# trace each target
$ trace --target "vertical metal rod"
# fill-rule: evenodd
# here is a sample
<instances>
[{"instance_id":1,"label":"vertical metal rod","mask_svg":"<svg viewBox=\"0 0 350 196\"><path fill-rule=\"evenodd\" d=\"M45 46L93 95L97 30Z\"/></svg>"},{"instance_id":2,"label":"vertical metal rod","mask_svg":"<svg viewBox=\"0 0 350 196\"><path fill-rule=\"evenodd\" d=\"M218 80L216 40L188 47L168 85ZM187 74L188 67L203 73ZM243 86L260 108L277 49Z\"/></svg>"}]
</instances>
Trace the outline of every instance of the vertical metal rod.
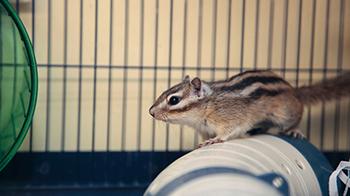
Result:
<instances>
[{"instance_id":1,"label":"vertical metal rod","mask_svg":"<svg viewBox=\"0 0 350 196\"><path fill-rule=\"evenodd\" d=\"M31 17L32 23L32 33L31 31L32 37L32 46L35 51L35 0L32 0L32 19ZM34 132L33 127L35 117L34 119L33 117L33 120L31 124L29 134L30 134L29 138L30 136L29 147L29 151L32 152L33 150L33 130Z\"/></svg>"},{"instance_id":2,"label":"vertical metal rod","mask_svg":"<svg viewBox=\"0 0 350 196\"><path fill-rule=\"evenodd\" d=\"M258 50L259 38L259 23L260 7L260 0L256 0L256 6L255 23L255 35L254 42L255 40L254 49L254 53L253 66L255 70L257 67Z\"/></svg>"},{"instance_id":3,"label":"vertical metal rod","mask_svg":"<svg viewBox=\"0 0 350 196\"><path fill-rule=\"evenodd\" d=\"M349 151L350 147L350 138L349 140L350 136L350 101L348 97L347 108L347 120L348 118L347 123L347 139L348 137L347 142L346 149L348 149ZM344 6L341 7L346 7L345 3L346 1L344 2ZM350 175L350 171L348 171L348 175ZM349 160L350 162L350 159Z\"/></svg>"},{"instance_id":4,"label":"vertical metal rod","mask_svg":"<svg viewBox=\"0 0 350 196\"><path fill-rule=\"evenodd\" d=\"M312 83L313 78L314 56L314 47L315 33L315 29L316 11L316 6L317 0L313 0L312 9L312 17L311 34L310 53L310 57L309 61L310 69L308 79L309 77L308 84L311 85ZM310 139L311 127L311 106L306 106L308 107L307 112L307 122L306 120L307 128L307 133L306 135L308 139Z\"/></svg>"},{"instance_id":5,"label":"vertical metal rod","mask_svg":"<svg viewBox=\"0 0 350 196\"><path fill-rule=\"evenodd\" d=\"M93 103L92 122L92 150L94 153L95 149L95 141L96 123L96 100L97 82L97 68L98 42L98 0L95 0L95 23L94 42L95 42L94 49L94 64L93 87Z\"/></svg>"},{"instance_id":6,"label":"vertical metal rod","mask_svg":"<svg viewBox=\"0 0 350 196\"><path fill-rule=\"evenodd\" d=\"M226 78L230 77L229 76L230 57L231 47L230 48L231 44L231 26L232 10L232 0L229 0L228 11L228 20L227 29L228 27L227 32L227 47L226 52L227 50L226 59Z\"/></svg>"},{"instance_id":7,"label":"vertical metal rod","mask_svg":"<svg viewBox=\"0 0 350 196\"><path fill-rule=\"evenodd\" d=\"M67 7L68 1L66 0L64 2L64 53L63 51L64 56L63 59L64 63L64 67L63 72L64 70L63 77L63 87L62 106L62 126L61 145L61 150L62 152L65 151L65 145L66 125L66 106L67 86L67 42L67 33L68 29L67 25L68 21L67 19L68 17L68 5Z\"/></svg>"},{"instance_id":8,"label":"vertical metal rod","mask_svg":"<svg viewBox=\"0 0 350 196\"><path fill-rule=\"evenodd\" d=\"M113 28L113 4L114 0L110 0L110 4L109 27L109 52L108 71L108 97L107 116L107 140L106 144L107 148L107 152L111 151L110 150L110 142L111 122L111 102L112 78L112 66L113 46Z\"/></svg>"},{"instance_id":9,"label":"vertical metal rod","mask_svg":"<svg viewBox=\"0 0 350 196\"><path fill-rule=\"evenodd\" d=\"M107 153L105 155L107 163L109 161L110 157L108 152L110 152L110 134L111 128L110 124L111 116L111 92L112 86L111 88L112 78L112 67L113 43L113 0L109 0L109 36L108 57L108 82L107 107L107 125L106 144L106 149ZM106 171L104 174L104 179L108 179Z\"/></svg>"},{"instance_id":10,"label":"vertical metal rod","mask_svg":"<svg viewBox=\"0 0 350 196\"><path fill-rule=\"evenodd\" d=\"M268 53L267 64L267 68L270 69L272 68L272 54L273 46L274 28L274 22L275 6L275 2L274 0L270 0L269 18L269 29L268 46Z\"/></svg>"},{"instance_id":11,"label":"vertical metal rod","mask_svg":"<svg viewBox=\"0 0 350 196\"><path fill-rule=\"evenodd\" d=\"M172 58L172 39L173 21L173 0L170 0L170 16L169 33L169 50L168 67L168 82L167 84L168 88L170 87L171 83L171 76ZM166 127L166 151L170 150L169 149L169 125L167 122Z\"/></svg>"},{"instance_id":12,"label":"vertical metal rod","mask_svg":"<svg viewBox=\"0 0 350 196\"><path fill-rule=\"evenodd\" d=\"M211 57L212 63L211 61L212 66L211 79L214 80L215 80L215 76L216 60L216 44L217 26L217 0L213 1L214 6L213 7L213 18L212 31L213 29L212 36L212 51L211 49L212 59Z\"/></svg>"},{"instance_id":13,"label":"vertical metal rod","mask_svg":"<svg viewBox=\"0 0 350 196\"><path fill-rule=\"evenodd\" d=\"M328 0L326 2L326 13L325 22L326 20L325 29L325 36L324 41L325 39L324 48L324 59L323 64L324 62L323 73L323 82L326 78L328 66L327 64L328 62L328 43L329 25L330 5L330 1ZM320 147L322 151L324 148L324 140L325 122L325 104L326 103L322 102L321 113L321 128L320 126L321 132L321 138Z\"/></svg>"},{"instance_id":14,"label":"vertical metal rod","mask_svg":"<svg viewBox=\"0 0 350 196\"><path fill-rule=\"evenodd\" d=\"M285 77L286 65L286 54L287 48L288 30L288 24L289 6L289 0L285 0L284 9L284 18L283 29L282 46L282 51L281 66L282 76Z\"/></svg>"},{"instance_id":15,"label":"vertical metal rod","mask_svg":"<svg viewBox=\"0 0 350 196\"><path fill-rule=\"evenodd\" d=\"M198 25L197 44L197 60L196 75L201 78L202 57L202 38L203 20L203 0L199 0L199 4L198 21ZM195 130L194 137L194 147L198 144L199 138L199 133L196 131ZM214 71L212 69L212 75L213 73L214 75ZM212 66L214 65L213 63ZM213 75L212 76L213 79Z\"/></svg>"},{"instance_id":16,"label":"vertical metal rod","mask_svg":"<svg viewBox=\"0 0 350 196\"><path fill-rule=\"evenodd\" d=\"M302 7L303 1L301 0L299 0L298 17L298 26L297 37L296 60L296 87L300 86L299 85L299 78L300 60L300 55L301 37L301 31L302 25L301 27L302 21Z\"/></svg>"},{"instance_id":17,"label":"vertical metal rod","mask_svg":"<svg viewBox=\"0 0 350 196\"><path fill-rule=\"evenodd\" d=\"M123 80L123 89L122 108L122 113L121 136L122 142L121 140L122 151L126 150L125 149L126 137L126 126L127 104L128 104L127 100L128 74L128 68L127 70L128 62L128 50L129 48L128 43L129 17L129 1L127 0L125 0L125 24L124 35L125 39L124 46L124 61Z\"/></svg>"},{"instance_id":18,"label":"vertical metal rod","mask_svg":"<svg viewBox=\"0 0 350 196\"><path fill-rule=\"evenodd\" d=\"M45 151L47 152L49 149L50 143L49 145L50 135L50 119L51 95L51 71L50 67L51 61L51 0L48 0L48 37L47 41L48 46L47 55L48 58L47 63L47 89L46 116L46 134Z\"/></svg>"},{"instance_id":19,"label":"vertical metal rod","mask_svg":"<svg viewBox=\"0 0 350 196\"><path fill-rule=\"evenodd\" d=\"M83 8L83 1L85 0L80 0L80 37L79 35L80 40L79 45L80 45L79 54L79 74L78 93L78 115L77 134L77 150L79 153L80 149L80 144L81 138L80 140L81 134L81 110L82 92L82 70L83 46L83 22L84 24L83 15L84 17Z\"/></svg>"},{"instance_id":20,"label":"vertical metal rod","mask_svg":"<svg viewBox=\"0 0 350 196\"><path fill-rule=\"evenodd\" d=\"M337 75L338 75L342 72L343 68L343 58L344 38L344 19L345 13L344 15L345 6L345 2L346 1L342 0L340 2L339 22L338 48L337 65ZM340 119L340 100L336 100L335 117L334 122L335 120L334 135L334 151L338 151L340 146L339 147L339 143L340 137L339 139Z\"/></svg>"},{"instance_id":21,"label":"vertical metal rod","mask_svg":"<svg viewBox=\"0 0 350 196\"><path fill-rule=\"evenodd\" d=\"M186 0L184 2L184 18L183 35L183 46L182 52L183 50L182 57L182 78L186 77L185 76L186 66L186 52L187 46L186 48L187 38L187 23L188 1ZM180 125L180 151L184 150L183 149L183 133L184 129L183 125Z\"/></svg>"},{"instance_id":22,"label":"vertical metal rod","mask_svg":"<svg viewBox=\"0 0 350 196\"><path fill-rule=\"evenodd\" d=\"M153 100L157 99L156 98L157 86L157 75L158 57L158 37L159 19L159 0L156 0L156 7L155 28L155 48L154 63L153 88ZM153 118L152 125L152 151L156 150L155 149L155 127L155 121Z\"/></svg>"},{"instance_id":23,"label":"vertical metal rod","mask_svg":"<svg viewBox=\"0 0 350 196\"><path fill-rule=\"evenodd\" d=\"M137 144L137 148L140 152L141 148L141 139L142 119L142 114L143 86L143 58L144 52L143 54L144 42L144 0L140 0L141 5L140 16L140 35L139 33L140 39L140 44L139 55L140 53L139 60L140 69L139 72L139 87L138 106L138 125Z\"/></svg>"},{"instance_id":24,"label":"vertical metal rod","mask_svg":"<svg viewBox=\"0 0 350 196\"><path fill-rule=\"evenodd\" d=\"M114 3L113 5L114 0L110 0L109 5L109 40L108 53L109 51L108 58L108 83L107 108L107 125L106 144L106 151L110 152L110 144L111 126L111 109L112 81L112 74L113 46L113 32L114 34L113 27L113 15ZM110 157L110 153L107 153L106 158L107 162L109 161ZM105 178L108 178L106 172L105 174Z\"/></svg>"},{"instance_id":25,"label":"vertical metal rod","mask_svg":"<svg viewBox=\"0 0 350 196\"><path fill-rule=\"evenodd\" d=\"M244 47L245 31L245 0L242 0L242 23L241 30L242 28L241 35L241 46L240 63L240 72L244 71L243 70L244 62Z\"/></svg>"},{"instance_id":26,"label":"vertical metal rod","mask_svg":"<svg viewBox=\"0 0 350 196\"><path fill-rule=\"evenodd\" d=\"M200 72L202 61L202 33L203 23L202 25L203 19L203 0L199 0L199 4L198 21L198 26L197 43L197 63L196 74L199 78L200 76Z\"/></svg>"},{"instance_id":27,"label":"vertical metal rod","mask_svg":"<svg viewBox=\"0 0 350 196\"><path fill-rule=\"evenodd\" d=\"M19 17L20 13L20 9L19 4L20 6L20 0L16 0L15 7L16 7L16 11Z\"/></svg>"}]
</instances>

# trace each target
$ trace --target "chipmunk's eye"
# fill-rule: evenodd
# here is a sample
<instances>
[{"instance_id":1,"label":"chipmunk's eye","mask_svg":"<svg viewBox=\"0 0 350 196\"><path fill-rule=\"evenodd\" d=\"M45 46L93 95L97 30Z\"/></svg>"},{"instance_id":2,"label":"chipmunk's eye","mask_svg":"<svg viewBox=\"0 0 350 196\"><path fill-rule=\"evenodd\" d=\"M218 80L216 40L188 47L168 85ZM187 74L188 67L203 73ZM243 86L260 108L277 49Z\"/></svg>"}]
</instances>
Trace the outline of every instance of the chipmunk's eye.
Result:
<instances>
[{"instance_id":1,"label":"chipmunk's eye","mask_svg":"<svg viewBox=\"0 0 350 196\"><path fill-rule=\"evenodd\" d=\"M173 96L169 99L168 103L171 105L175 105L179 103L181 99L181 98L177 96Z\"/></svg>"}]
</instances>

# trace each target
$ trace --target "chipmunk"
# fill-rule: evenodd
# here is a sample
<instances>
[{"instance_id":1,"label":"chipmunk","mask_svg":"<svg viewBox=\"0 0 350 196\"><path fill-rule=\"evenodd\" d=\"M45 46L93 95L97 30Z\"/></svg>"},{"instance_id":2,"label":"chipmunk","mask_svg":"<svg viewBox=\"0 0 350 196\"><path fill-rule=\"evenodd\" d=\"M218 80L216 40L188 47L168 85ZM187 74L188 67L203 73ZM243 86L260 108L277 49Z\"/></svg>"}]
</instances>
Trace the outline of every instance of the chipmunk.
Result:
<instances>
[{"instance_id":1,"label":"chipmunk","mask_svg":"<svg viewBox=\"0 0 350 196\"><path fill-rule=\"evenodd\" d=\"M304 105L311 105L322 101L326 101L339 98L350 95L350 73L346 73L335 78L326 80L309 86L304 86L297 88L293 88L286 80L269 70L256 70L252 71L247 71L236 75L226 80L210 82L204 81L197 77L191 79L187 75L182 82L172 87L161 94L150 108L149 113L156 119L169 123L185 125L192 127L198 131L205 140L199 147L241 137L246 137L253 134L261 133L265 133L271 130L277 130L277 133L281 133L291 135L302 139L303 133L298 129L298 125L302 117Z\"/></svg>"}]
</instances>

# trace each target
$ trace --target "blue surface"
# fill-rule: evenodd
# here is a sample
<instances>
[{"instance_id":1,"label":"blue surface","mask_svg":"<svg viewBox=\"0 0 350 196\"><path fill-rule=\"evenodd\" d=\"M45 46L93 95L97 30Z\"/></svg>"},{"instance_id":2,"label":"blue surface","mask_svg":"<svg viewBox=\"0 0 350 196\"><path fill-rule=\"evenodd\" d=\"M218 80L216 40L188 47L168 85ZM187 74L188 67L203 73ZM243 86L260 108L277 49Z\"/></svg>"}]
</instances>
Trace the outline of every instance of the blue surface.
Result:
<instances>
[{"instance_id":1,"label":"blue surface","mask_svg":"<svg viewBox=\"0 0 350 196\"><path fill-rule=\"evenodd\" d=\"M99 195L104 192L107 194L113 192L114 196L119 193L125 195L140 195L147 187L152 180L168 165L179 157L185 154L185 152L100 152L92 153L88 152L72 153L18 153L6 168L0 174L0 195L11 195L19 193L23 194L44 195L50 195L53 193L60 195L67 195L87 192L93 194Z\"/></svg>"},{"instance_id":2,"label":"blue surface","mask_svg":"<svg viewBox=\"0 0 350 196\"><path fill-rule=\"evenodd\" d=\"M142 195L144 191L144 187L140 188L139 187L119 188L120 187L112 188L88 188L84 187L74 188L67 188L59 187L51 188L41 187L39 188L24 189L8 190L0 190L0 195L3 196L23 196L21 195L30 196L81 196L79 195L86 196L109 196L113 195L114 196L122 195L135 196Z\"/></svg>"},{"instance_id":3,"label":"blue surface","mask_svg":"<svg viewBox=\"0 0 350 196\"><path fill-rule=\"evenodd\" d=\"M112 152L78 153L74 152L55 153L52 152L48 153L18 153L5 169L0 174L0 195L75 195L141 195L150 183L157 175L161 171L172 162L188 152ZM335 168L341 160L346 160L349 156L350 152L327 152L325 154Z\"/></svg>"}]
</instances>

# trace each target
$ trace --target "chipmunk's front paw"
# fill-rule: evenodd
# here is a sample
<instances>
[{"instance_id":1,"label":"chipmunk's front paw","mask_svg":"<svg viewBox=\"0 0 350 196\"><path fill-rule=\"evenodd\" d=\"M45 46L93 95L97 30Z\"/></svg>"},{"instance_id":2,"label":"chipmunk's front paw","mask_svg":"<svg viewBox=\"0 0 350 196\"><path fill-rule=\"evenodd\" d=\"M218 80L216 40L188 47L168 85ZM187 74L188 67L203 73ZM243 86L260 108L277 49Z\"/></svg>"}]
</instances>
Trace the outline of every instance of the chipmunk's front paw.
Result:
<instances>
[{"instance_id":1,"label":"chipmunk's front paw","mask_svg":"<svg viewBox=\"0 0 350 196\"><path fill-rule=\"evenodd\" d=\"M202 147L212 145L210 144L221 143L225 141L219 138L215 137L216 138L211 138L205 141L200 144L199 144L197 148L201 148Z\"/></svg>"}]
</instances>

